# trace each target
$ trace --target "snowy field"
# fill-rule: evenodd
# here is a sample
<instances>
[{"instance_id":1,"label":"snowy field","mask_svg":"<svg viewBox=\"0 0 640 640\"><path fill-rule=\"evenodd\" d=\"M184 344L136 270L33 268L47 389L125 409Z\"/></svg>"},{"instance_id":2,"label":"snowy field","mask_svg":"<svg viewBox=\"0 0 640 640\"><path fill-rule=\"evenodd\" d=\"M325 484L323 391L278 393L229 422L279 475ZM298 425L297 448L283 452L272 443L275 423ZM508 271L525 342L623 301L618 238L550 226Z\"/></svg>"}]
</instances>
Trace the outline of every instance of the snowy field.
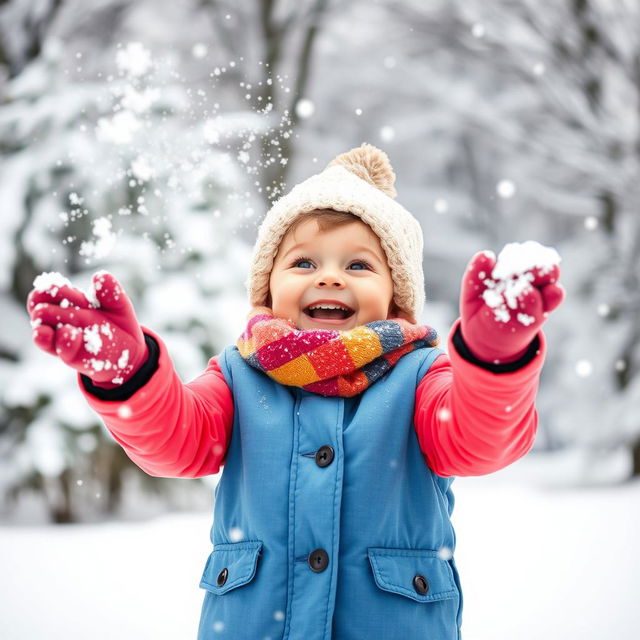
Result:
<instances>
[{"instance_id":1,"label":"snowy field","mask_svg":"<svg viewBox=\"0 0 640 640\"><path fill-rule=\"evenodd\" d=\"M463 640L636 640L640 635L640 550L640 481L618 487L583 489L534 489L521 482L507 482L508 470L485 478L456 479L454 522L459 540L456 555L464 592ZM203 592L197 586L209 550L210 513L163 516L145 523L32 527L0 526L0 564L2 568L0 612L0 637L4 640L114 640L195 640Z\"/></svg>"}]
</instances>

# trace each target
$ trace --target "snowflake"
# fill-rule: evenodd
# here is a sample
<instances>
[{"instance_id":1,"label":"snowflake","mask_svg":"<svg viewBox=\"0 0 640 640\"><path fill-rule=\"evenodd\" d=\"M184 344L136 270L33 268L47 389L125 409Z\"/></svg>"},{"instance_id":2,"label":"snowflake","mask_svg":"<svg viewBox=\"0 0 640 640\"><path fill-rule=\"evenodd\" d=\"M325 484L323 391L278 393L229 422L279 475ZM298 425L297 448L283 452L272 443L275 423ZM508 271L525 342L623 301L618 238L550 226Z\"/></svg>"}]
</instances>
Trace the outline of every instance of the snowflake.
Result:
<instances>
[{"instance_id":1,"label":"snowflake","mask_svg":"<svg viewBox=\"0 0 640 640\"><path fill-rule=\"evenodd\" d=\"M578 376L583 377L588 377L592 372L593 368L592 363L586 359L582 359L577 362L575 366L575 370Z\"/></svg>"},{"instance_id":2,"label":"snowflake","mask_svg":"<svg viewBox=\"0 0 640 640\"><path fill-rule=\"evenodd\" d=\"M499 196L506 199L511 198L514 194L516 190L515 184L511 181L506 179L500 181L497 185L496 190Z\"/></svg>"},{"instance_id":3,"label":"snowflake","mask_svg":"<svg viewBox=\"0 0 640 640\"><path fill-rule=\"evenodd\" d=\"M437 557L445 561L451 559L453 555L452 551L449 547L445 546L438 548L437 555Z\"/></svg>"},{"instance_id":4,"label":"snowflake","mask_svg":"<svg viewBox=\"0 0 640 640\"><path fill-rule=\"evenodd\" d=\"M150 52L140 42L130 42L125 49L118 51L116 58L116 65L121 71L135 77L144 75L148 70L152 63Z\"/></svg>"},{"instance_id":5,"label":"snowflake","mask_svg":"<svg viewBox=\"0 0 640 640\"><path fill-rule=\"evenodd\" d=\"M311 100L303 98L296 103L295 110L298 117L305 119L311 117L315 110L315 105Z\"/></svg>"}]
</instances>

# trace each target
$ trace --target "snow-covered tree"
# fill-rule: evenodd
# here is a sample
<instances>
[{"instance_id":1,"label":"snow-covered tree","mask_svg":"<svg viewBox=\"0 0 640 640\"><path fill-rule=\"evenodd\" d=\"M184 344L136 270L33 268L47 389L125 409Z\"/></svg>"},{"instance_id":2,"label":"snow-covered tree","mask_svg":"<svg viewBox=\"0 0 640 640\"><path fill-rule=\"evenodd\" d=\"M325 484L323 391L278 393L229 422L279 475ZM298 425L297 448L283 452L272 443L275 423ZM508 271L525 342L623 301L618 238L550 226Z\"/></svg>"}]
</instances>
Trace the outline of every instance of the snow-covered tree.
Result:
<instances>
[{"instance_id":1,"label":"snow-covered tree","mask_svg":"<svg viewBox=\"0 0 640 640\"><path fill-rule=\"evenodd\" d=\"M236 340L247 309L243 285L256 228L272 199L344 150L368 141L387 150L396 171L399 200L418 218L424 229L427 303L423 320L445 333L457 313L460 278L468 257L481 248L500 249L504 243L532 239L558 248L568 298L544 329L551 345L539 394L540 428L538 449L578 444L595 452L622 445L636 452L636 472L640 471L639 433L640 378L638 374L640 222L637 217L639 48L637 35L638 5L600 0L567 0L542 8L532 2L454 0L450 2L289 0L192 0L182 3L106 0L88 5L78 0L9 1L0 6L0 310L6 326L0 337L1 493L8 497L30 487L46 496L55 520L71 519L104 503L114 508L125 474L146 480L113 443L79 395L73 371L33 346L24 303L34 278L41 271L59 271L84 288L97 268L112 270L130 294L142 323L163 334L184 380L196 376L222 346ZM166 304L168 297L180 298L181 306ZM166 486L152 478L148 487Z\"/></svg>"},{"instance_id":2,"label":"snow-covered tree","mask_svg":"<svg viewBox=\"0 0 640 640\"><path fill-rule=\"evenodd\" d=\"M541 418L538 449L580 445L597 454L620 447L629 448L635 460L634 473L640 473L640 378L637 360L640 356L640 220L637 215L639 162L640 36L631 26L638 23L640 7L633 3L611 3L600 0L568 0L542 8L532 2L403 2L354 3L344 21L331 23L333 41L344 44L351 24L369 24L349 41L361 52L343 66L342 91L331 91L335 110L346 94L343 114L359 106L358 126L367 136L385 138L399 177L399 193L423 223L426 243L427 314L430 299L446 301L455 314L461 271L471 252L484 247L499 250L505 242L533 239L556 246L563 257L562 276L569 297L544 330L551 344L538 401ZM315 117L322 118L324 108L318 104ZM336 43L333 64L342 53ZM332 132L327 120L323 120L324 133ZM320 59L329 68L330 55Z\"/></svg>"},{"instance_id":3,"label":"snow-covered tree","mask_svg":"<svg viewBox=\"0 0 640 640\"><path fill-rule=\"evenodd\" d=\"M87 288L92 273L99 268L113 272L131 295L141 323L162 334L184 379L200 374L209 358L238 336L247 310L243 285L251 247L246 239L264 205L258 170L283 160L282 150L264 151L256 161L248 157L253 140L293 135L292 123L283 111L277 117L238 94L247 90L248 81L222 47L209 46L216 20L204 25L200 15L214 9L197 3L175 6L140 3L106 2L90 11L79 2L53 3L44 17L37 2L30 7L8 5L0 17L0 30L13 35L2 54L6 79L0 111L0 137L3 159L0 171L0 195L3 205L0 260L2 314L11 320L11 329L2 333L2 412L1 454L6 464L2 480L5 496L15 497L32 488L46 497L52 519L67 522L103 503L108 511L117 507L123 469L147 478L132 465L99 424L78 393L74 372L33 346L24 305L35 276L42 271L61 271L78 286ZM37 22L38 46L24 44ZM181 21L195 29L174 30ZM146 484L149 489L163 485L154 479Z\"/></svg>"}]
</instances>

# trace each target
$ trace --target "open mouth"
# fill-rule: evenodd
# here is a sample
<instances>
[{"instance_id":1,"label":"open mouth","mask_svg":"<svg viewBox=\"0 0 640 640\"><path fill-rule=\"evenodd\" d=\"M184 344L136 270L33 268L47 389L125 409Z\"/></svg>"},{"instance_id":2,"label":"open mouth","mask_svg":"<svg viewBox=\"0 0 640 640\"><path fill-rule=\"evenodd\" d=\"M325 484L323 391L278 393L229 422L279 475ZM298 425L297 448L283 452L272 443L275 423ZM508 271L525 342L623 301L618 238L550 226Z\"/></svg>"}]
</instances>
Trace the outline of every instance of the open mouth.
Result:
<instances>
[{"instance_id":1,"label":"open mouth","mask_svg":"<svg viewBox=\"0 0 640 640\"><path fill-rule=\"evenodd\" d=\"M339 322L347 319L354 315L355 311L347 308L330 305L323 305L321 306L313 306L305 308L303 311L306 315L314 319L318 320Z\"/></svg>"}]
</instances>

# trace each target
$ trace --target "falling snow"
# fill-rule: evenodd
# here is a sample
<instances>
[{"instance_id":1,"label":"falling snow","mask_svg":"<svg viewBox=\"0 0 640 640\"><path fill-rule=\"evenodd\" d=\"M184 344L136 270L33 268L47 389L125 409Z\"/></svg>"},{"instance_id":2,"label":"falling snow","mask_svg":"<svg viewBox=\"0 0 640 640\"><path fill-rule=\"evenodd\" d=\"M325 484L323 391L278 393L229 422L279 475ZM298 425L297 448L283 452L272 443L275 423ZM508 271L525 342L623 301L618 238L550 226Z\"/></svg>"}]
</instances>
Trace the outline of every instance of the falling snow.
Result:
<instances>
[{"instance_id":1,"label":"falling snow","mask_svg":"<svg viewBox=\"0 0 640 640\"><path fill-rule=\"evenodd\" d=\"M87 257L92 257L97 259L107 257L112 251L116 244L117 236L111 231L112 225L111 221L104 216L93 221L92 226L92 233L97 239L94 241L86 241L82 242L79 252L80 255Z\"/></svg>"},{"instance_id":2,"label":"falling snow","mask_svg":"<svg viewBox=\"0 0 640 640\"><path fill-rule=\"evenodd\" d=\"M105 142L110 142L117 145L125 145L132 142L135 132L142 128L142 123L134 114L129 111L121 111L108 118L105 117L98 119L96 132L97 140Z\"/></svg>"},{"instance_id":3,"label":"falling snow","mask_svg":"<svg viewBox=\"0 0 640 640\"><path fill-rule=\"evenodd\" d=\"M593 365L588 359L582 359L575 363L575 371L577 375L584 378L590 376L593 370Z\"/></svg>"},{"instance_id":4,"label":"falling snow","mask_svg":"<svg viewBox=\"0 0 640 640\"><path fill-rule=\"evenodd\" d=\"M434 203L434 208L437 214L446 214L449 208L448 202L445 199L441 198L438 198Z\"/></svg>"},{"instance_id":5,"label":"falling snow","mask_svg":"<svg viewBox=\"0 0 640 640\"><path fill-rule=\"evenodd\" d=\"M497 192L500 197L505 199L510 198L515 194L516 189L515 185L512 181L508 180L502 180L497 184L496 189Z\"/></svg>"},{"instance_id":6,"label":"falling snow","mask_svg":"<svg viewBox=\"0 0 640 640\"><path fill-rule=\"evenodd\" d=\"M395 131L393 127L386 125L388 126L383 126L380 130L380 138L385 142L391 142L395 137Z\"/></svg>"},{"instance_id":7,"label":"falling snow","mask_svg":"<svg viewBox=\"0 0 640 640\"><path fill-rule=\"evenodd\" d=\"M126 419L131 417L133 413L131 408L127 405L123 404L118 407L117 413L120 418Z\"/></svg>"},{"instance_id":8,"label":"falling snow","mask_svg":"<svg viewBox=\"0 0 640 640\"><path fill-rule=\"evenodd\" d=\"M446 546L443 546L438 549L437 553L437 557L443 560L450 560L453 556L452 549Z\"/></svg>"},{"instance_id":9,"label":"falling snow","mask_svg":"<svg viewBox=\"0 0 640 640\"><path fill-rule=\"evenodd\" d=\"M135 77L144 75L148 71L152 64L151 53L140 42L131 42L123 49L119 51L116 56L116 62L117 66L122 72Z\"/></svg>"},{"instance_id":10,"label":"falling snow","mask_svg":"<svg viewBox=\"0 0 640 640\"><path fill-rule=\"evenodd\" d=\"M315 111L315 105L311 100L307 99L301 99L296 103L295 109L297 116L304 119L311 117Z\"/></svg>"},{"instance_id":11,"label":"falling snow","mask_svg":"<svg viewBox=\"0 0 640 640\"><path fill-rule=\"evenodd\" d=\"M138 180L146 182L152 178L154 174L154 171L147 159L142 157L139 157L133 161L131 165L131 172Z\"/></svg>"},{"instance_id":12,"label":"falling snow","mask_svg":"<svg viewBox=\"0 0 640 640\"><path fill-rule=\"evenodd\" d=\"M245 535L242 529L237 527L232 527L229 531L229 538L231 542L238 542L244 539Z\"/></svg>"},{"instance_id":13,"label":"falling snow","mask_svg":"<svg viewBox=\"0 0 640 640\"><path fill-rule=\"evenodd\" d=\"M584 225L587 230L595 230L598 226L598 220L596 217L592 216L587 216L584 221Z\"/></svg>"}]
</instances>

